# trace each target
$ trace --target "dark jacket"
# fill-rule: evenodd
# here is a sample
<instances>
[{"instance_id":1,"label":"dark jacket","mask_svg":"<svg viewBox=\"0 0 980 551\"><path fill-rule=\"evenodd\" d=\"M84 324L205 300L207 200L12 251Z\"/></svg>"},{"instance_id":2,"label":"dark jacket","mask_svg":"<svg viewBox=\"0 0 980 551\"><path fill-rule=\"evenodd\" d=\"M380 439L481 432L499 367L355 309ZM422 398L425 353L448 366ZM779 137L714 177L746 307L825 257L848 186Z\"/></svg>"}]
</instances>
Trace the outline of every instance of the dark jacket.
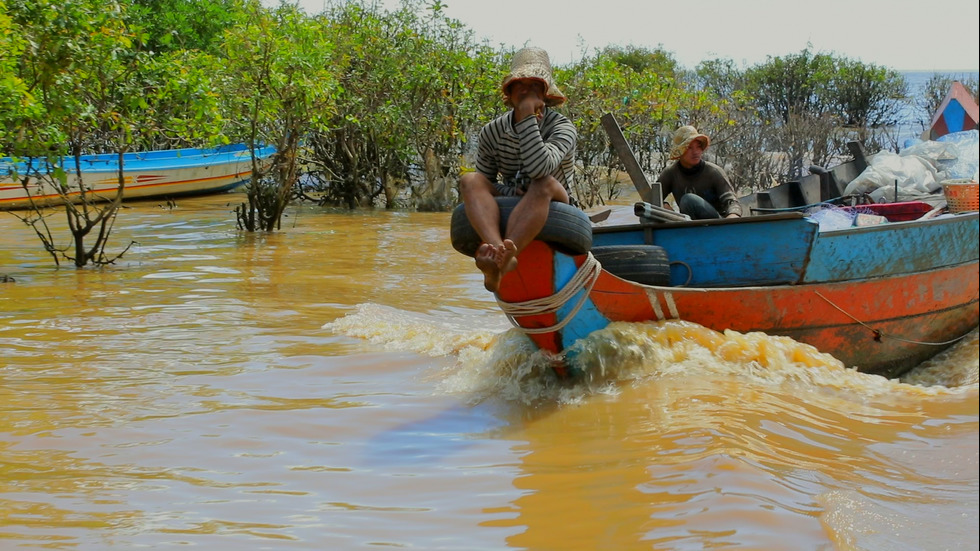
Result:
<instances>
[{"instance_id":1,"label":"dark jacket","mask_svg":"<svg viewBox=\"0 0 980 551\"><path fill-rule=\"evenodd\" d=\"M678 161L669 166L659 175L658 180L661 184L662 198L672 194L676 203L684 193L693 193L708 201L723 217L733 213L741 216L742 209L734 190L724 170L719 165L701 160L700 164L690 169L685 169Z\"/></svg>"}]
</instances>

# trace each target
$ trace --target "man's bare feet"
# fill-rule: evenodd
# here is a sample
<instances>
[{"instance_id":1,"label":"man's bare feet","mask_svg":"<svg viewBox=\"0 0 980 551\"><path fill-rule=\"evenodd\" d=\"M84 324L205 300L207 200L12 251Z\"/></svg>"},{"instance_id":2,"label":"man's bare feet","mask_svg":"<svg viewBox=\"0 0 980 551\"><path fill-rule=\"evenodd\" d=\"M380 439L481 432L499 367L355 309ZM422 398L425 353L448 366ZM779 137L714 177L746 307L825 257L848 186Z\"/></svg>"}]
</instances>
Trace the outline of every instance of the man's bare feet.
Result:
<instances>
[{"instance_id":1,"label":"man's bare feet","mask_svg":"<svg viewBox=\"0 0 980 551\"><path fill-rule=\"evenodd\" d=\"M514 242L509 239L505 239L501 248L498 260L498 266L501 276L517 268L517 261L516 256L518 251Z\"/></svg>"},{"instance_id":2,"label":"man's bare feet","mask_svg":"<svg viewBox=\"0 0 980 551\"><path fill-rule=\"evenodd\" d=\"M498 289L501 275L501 271L498 265L498 259L501 254L495 246L483 242L478 249L475 255L475 260L476 266L484 273L484 285L487 290L496 293Z\"/></svg>"},{"instance_id":3,"label":"man's bare feet","mask_svg":"<svg viewBox=\"0 0 980 551\"><path fill-rule=\"evenodd\" d=\"M503 244L495 246L487 243L481 244L475 255L476 266L484 273L484 285L487 290L496 293L498 289L501 276L517 268L517 247L511 239L505 239Z\"/></svg>"}]
</instances>

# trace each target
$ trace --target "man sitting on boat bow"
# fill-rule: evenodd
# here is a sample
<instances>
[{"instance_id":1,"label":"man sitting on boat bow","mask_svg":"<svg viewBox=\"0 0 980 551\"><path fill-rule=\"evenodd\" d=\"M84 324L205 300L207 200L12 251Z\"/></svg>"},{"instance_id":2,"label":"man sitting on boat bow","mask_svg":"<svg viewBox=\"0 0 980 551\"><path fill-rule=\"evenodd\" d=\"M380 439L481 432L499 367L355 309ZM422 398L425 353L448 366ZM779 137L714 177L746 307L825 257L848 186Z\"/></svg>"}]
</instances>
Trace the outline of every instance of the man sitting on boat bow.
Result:
<instances>
[{"instance_id":1,"label":"man sitting on boat bow","mask_svg":"<svg viewBox=\"0 0 980 551\"><path fill-rule=\"evenodd\" d=\"M512 110L483 126L479 136L475 171L464 174L460 181L460 192L467 218L483 242L475 253L476 266L483 272L485 288L496 294L501 276L517 267L517 256L539 233L546 224L551 201L570 202L568 190L572 182L577 134L573 123L566 117L551 108L562 104L566 99L554 82L547 52L539 48L528 47L519 51L513 57L510 73L504 78L501 88L505 104ZM495 196L521 196L520 200L511 213L504 231L500 230L500 213Z\"/></svg>"}]
</instances>

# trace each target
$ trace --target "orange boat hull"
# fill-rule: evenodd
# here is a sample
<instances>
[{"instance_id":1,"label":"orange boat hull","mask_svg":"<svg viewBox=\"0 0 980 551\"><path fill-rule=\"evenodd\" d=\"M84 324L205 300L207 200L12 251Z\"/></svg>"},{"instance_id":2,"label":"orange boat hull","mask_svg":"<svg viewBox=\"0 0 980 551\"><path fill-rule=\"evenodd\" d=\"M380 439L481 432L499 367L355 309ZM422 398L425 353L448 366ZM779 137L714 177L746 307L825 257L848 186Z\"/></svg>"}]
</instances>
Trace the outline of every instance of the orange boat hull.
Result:
<instances>
[{"instance_id":1,"label":"orange boat hull","mask_svg":"<svg viewBox=\"0 0 980 551\"><path fill-rule=\"evenodd\" d=\"M890 377L897 376L949 346L978 325L978 265L977 261L927 271L849 281L759 287L713 288L655 287L627 281L602 270L584 298L585 288L557 312L517 316L512 321L527 329L549 328L563 321L566 325L558 330L528 335L541 348L558 354L578 339L615 321L639 322L678 319L693 322L720 331L728 329L744 333L758 331L773 335L787 336L835 356L848 366ZM554 295L586 261L587 255L569 256L555 250L546 243L535 241L520 253L518 269L502 278L499 299L513 303Z\"/></svg>"}]
</instances>

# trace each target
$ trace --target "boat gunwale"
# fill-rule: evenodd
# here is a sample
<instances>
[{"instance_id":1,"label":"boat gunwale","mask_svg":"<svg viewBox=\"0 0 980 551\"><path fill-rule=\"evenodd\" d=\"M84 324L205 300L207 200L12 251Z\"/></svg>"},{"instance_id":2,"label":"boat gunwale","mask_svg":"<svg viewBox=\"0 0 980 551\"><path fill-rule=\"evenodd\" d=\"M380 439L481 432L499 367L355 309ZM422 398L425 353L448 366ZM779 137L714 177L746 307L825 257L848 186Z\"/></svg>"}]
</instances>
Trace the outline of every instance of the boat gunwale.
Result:
<instances>
[{"instance_id":1,"label":"boat gunwale","mask_svg":"<svg viewBox=\"0 0 980 551\"><path fill-rule=\"evenodd\" d=\"M650 229L665 229L715 226L788 220L805 219L817 223L802 212L792 212L749 216L745 217L701 220L658 222L649 222L641 221L636 223L601 226L593 225L593 233L600 234L639 231ZM976 217L980 214L977 210L968 212L948 213L929 218L921 218L910 220L892 221L864 226L851 226L842 228L824 229L818 230L818 234L835 234L860 233L893 229L897 226L920 225L938 225L959 222L965 218Z\"/></svg>"},{"instance_id":2,"label":"boat gunwale","mask_svg":"<svg viewBox=\"0 0 980 551\"><path fill-rule=\"evenodd\" d=\"M772 221L808 219L806 215L800 212L789 212L732 218L703 219L684 221L657 222L639 221L635 223L610 225L593 225L593 233L611 233L637 231L652 229L664 229L717 226L751 223L759 223Z\"/></svg>"},{"instance_id":3,"label":"boat gunwale","mask_svg":"<svg viewBox=\"0 0 980 551\"><path fill-rule=\"evenodd\" d=\"M235 149L189 149L167 150L124 153L123 162L124 170L129 172L171 170L175 170L213 165L223 165L243 162L251 159L251 151L246 147ZM118 172L118 155L109 153L83 155L79 157L82 174ZM27 171L27 161L13 161L10 157L0 158L0 178L8 177L15 171ZM29 171L31 175L49 175L51 171L45 171L42 167L66 167L65 163L48 164L45 157L38 157L31 159L41 161ZM255 159L266 159L275 153L275 147L267 146L256 150ZM74 165L74 156L64 156L57 159L66 160L72 165L65 172L72 174L76 172ZM173 151L173 155L158 155L148 158L139 156L166 152ZM198 153L181 154L181 152L197 151Z\"/></svg>"},{"instance_id":4,"label":"boat gunwale","mask_svg":"<svg viewBox=\"0 0 980 551\"><path fill-rule=\"evenodd\" d=\"M899 273L853 279L830 281L806 282L787 284L765 285L752 285L732 287L686 287L682 285L670 286L658 286L645 284L623 278L603 269L606 274L642 288L665 291L674 291L714 293L721 292L777 290L842 285L871 282L876 280L903 279L908 277L910 273ZM927 274L934 272L959 268L973 264L980 264L980 258L967 261L949 264L915 272L915 274ZM565 255L574 258L582 255ZM555 254L566 254L556 250Z\"/></svg>"}]
</instances>

